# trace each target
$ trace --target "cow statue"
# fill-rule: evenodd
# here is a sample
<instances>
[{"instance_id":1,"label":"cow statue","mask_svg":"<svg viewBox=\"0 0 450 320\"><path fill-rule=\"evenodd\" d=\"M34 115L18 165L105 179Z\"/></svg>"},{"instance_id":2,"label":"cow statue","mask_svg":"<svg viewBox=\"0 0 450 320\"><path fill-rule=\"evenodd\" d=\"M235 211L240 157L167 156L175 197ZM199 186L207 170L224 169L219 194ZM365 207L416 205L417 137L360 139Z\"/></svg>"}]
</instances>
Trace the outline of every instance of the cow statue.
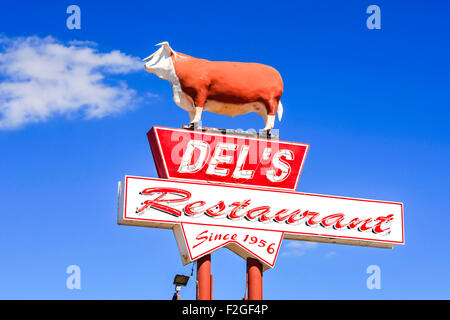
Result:
<instances>
[{"instance_id":1,"label":"cow statue","mask_svg":"<svg viewBox=\"0 0 450 320\"><path fill-rule=\"evenodd\" d=\"M169 81L172 85L174 102L189 113L191 126L196 126L201 120L201 115L203 110L232 117L250 112L254 112L261 116L265 122L264 130L269 132L274 126L276 112L281 122L283 109L280 99L283 92L283 81L278 71L269 66L256 63L251 63L212 61L196 58L174 51L166 41L155 45L161 48L145 59L145 71L156 74L160 78Z\"/></svg>"}]
</instances>

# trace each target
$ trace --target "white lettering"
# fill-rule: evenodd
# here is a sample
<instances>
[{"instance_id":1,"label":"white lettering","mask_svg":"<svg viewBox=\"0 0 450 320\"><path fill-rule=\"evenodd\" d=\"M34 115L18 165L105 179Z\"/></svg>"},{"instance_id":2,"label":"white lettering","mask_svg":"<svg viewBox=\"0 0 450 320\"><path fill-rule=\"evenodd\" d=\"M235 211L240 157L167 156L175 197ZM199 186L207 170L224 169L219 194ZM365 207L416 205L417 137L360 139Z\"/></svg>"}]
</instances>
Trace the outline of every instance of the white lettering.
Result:
<instances>
[{"instance_id":1,"label":"white lettering","mask_svg":"<svg viewBox=\"0 0 450 320\"><path fill-rule=\"evenodd\" d=\"M236 168L233 173L232 177L236 179L250 179L254 176L254 171L252 170L242 170L242 168L248 156L249 150L250 147L246 145L243 145L237 161Z\"/></svg>"},{"instance_id":2,"label":"white lettering","mask_svg":"<svg viewBox=\"0 0 450 320\"><path fill-rule=\"evenodd\" d=\"M230 169L222 168L217 168L218 163L222 163L231 164L234 158L230 155L223 155L223 150L234 151L237 149L237 145L229 143L219 143L216 147L213 155L210 161L206 174L219 176L224 177L228 175Z\"/></svg>"},{"instance_id":3,"label":"white lettering","mask_svg":"<svg viewBox=\"0 0 450 320\"><path fill-rule=\"evenodd\" d=\"M274 155L272 160L272 164L274 168L267 170L266 175L267 179L272 182L282 182L287 178L290 173L291 169L290 165L281 159L283 156L286 160L291 161L294 159L294 155L292 151L285 149L279 151ZM281 170L280 175L276 175L277 170Z\"/></svg>"},{"instance_id":4,"label":"white lettering","mask_svg":"<svg viewBox=\"0 0 450 320\"><path fill-rule=\"evenodd\" d=\"M178 173L194 173L199 171L204 165L206 158L209 153L209 144L205 142L198 140L192 140L188 142L188 143L179 168L178 169ZM194 152L196 148L201 152L195 163L191 164L192 159L194 156Z\"/></svg>"}]
</instances>

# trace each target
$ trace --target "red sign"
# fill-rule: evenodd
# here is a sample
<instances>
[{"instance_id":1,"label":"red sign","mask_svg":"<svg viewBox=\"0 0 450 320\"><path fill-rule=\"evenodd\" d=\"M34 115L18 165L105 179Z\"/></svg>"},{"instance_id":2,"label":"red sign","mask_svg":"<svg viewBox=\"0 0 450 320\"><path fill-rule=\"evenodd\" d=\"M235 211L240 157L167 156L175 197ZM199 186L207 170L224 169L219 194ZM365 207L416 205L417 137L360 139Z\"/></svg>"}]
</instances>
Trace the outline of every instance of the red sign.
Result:
<instances>
[{"instance_id":1,"label":"red sign","mask_svg":"<svg viewBox=\"0 0 450 320\"><path fill-rule=\"evenodd\" d=\"M153 127L147 134L159 177L169 179L196 180L248 185L295 190L297 186L299 178L308 149L309 144L296 143L234 135L158 127Z\"/></svg>"}]
</instances>

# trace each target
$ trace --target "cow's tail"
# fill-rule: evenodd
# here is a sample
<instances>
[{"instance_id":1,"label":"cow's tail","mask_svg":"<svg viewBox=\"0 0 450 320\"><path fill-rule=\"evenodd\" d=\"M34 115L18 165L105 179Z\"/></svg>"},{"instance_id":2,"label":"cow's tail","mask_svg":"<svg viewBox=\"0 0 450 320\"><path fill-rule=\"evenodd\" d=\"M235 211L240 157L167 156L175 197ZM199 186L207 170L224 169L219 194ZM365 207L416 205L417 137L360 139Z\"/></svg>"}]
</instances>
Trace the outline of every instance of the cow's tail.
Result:
<instances>
[{"instance_id":1,"label":"cow's tail","mask_svg":"<svg viewBox=\"0 0 450 320\"><path fill-rule=\"evenodd\" d=\"M279 101L277 110L278 120L281 121L283 113L283 106L281 102L282 101Z\"/></svg>"}]
</instances>

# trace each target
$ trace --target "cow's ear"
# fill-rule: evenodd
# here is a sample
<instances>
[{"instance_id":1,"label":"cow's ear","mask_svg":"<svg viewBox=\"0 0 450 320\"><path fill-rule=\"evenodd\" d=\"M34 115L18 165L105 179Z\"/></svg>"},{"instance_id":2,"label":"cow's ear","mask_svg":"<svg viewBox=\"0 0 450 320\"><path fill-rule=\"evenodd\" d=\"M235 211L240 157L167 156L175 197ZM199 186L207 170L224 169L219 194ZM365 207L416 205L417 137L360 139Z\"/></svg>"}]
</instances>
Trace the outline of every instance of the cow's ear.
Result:
<instances>
[{"instance_id":1,"label":"cow's ear","mask_svg":"<svg viewBox=\"0 0 450 320\"><path fill-rule=\"evenodd\" d=\"M167 42L167 45L166 46L170 53L170 56L174 55L174 51L173 50Z\"/></svg>"},{"instance_id":2,"label":"cow's ear","mask_svg":"<svg viewBox=\"0 0 450 320\"><path fill-rule=\"evenodd\" d=\"M155 46L162 46L166 48L170 53L171 56L172 54L173 56L174 52L167 41L159 43Z\"/></svg>"}]
</instances>

